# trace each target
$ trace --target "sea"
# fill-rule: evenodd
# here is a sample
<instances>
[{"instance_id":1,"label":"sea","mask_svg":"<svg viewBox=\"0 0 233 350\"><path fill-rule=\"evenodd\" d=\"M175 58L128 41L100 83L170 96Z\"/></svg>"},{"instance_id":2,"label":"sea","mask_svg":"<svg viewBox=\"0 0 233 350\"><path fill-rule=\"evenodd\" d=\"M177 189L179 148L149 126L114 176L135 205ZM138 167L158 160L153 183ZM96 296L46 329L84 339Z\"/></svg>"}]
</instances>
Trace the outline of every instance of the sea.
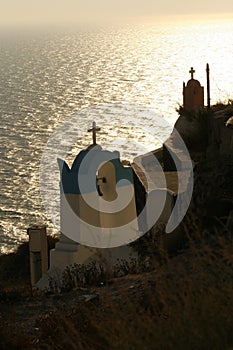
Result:
<instances>
[{"instance_id":1,"label":"sea","mask_svg":"<svg viewBox=\"0 0 233 350\"><path fill-rule=\"evenodd\" d=\"M59 202L59 171L56 161L58 157L65 159L71 165L76 155L84 148L92 143L92 135L87 130L91 128L94 121L101 130L97 134L97 141L104 149L119 150L122 159L132 161L136 156L160 147L171 131L178 116L176 109L182 104L182 84L190 79L189 68L194 67L195 71L194 78L198 79L206 90L206 63L210 64L211 103L233 99L233 19L206 20L117 24L98 26L81 26L73 28L21 30L0 30L0 218L0 254L12 252L21 243L28 239L27 228L33 225L46 225L49 234L55 235L59 233L58 219L51 218L49 206ZM45 205L42 192L47 189L50 192ZM52 162L57 169L49 170L46 163ZM43 184L40 178L47 179Z\"/></svg>"}]
</instances>

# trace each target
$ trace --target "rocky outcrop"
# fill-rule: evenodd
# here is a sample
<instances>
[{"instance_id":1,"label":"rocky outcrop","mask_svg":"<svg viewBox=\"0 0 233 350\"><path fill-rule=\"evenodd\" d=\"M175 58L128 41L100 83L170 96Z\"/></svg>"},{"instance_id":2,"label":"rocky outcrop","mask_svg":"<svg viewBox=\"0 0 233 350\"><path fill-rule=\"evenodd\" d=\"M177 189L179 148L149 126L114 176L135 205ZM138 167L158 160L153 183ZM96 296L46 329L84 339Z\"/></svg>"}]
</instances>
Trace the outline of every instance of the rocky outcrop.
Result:
<instances>
[{"instance_id":1,"label":"rocky outcrop","mask_svg":"<svg viewBox=\"0 0 233 350\"><path fill-rule=\"evenodd\" d=\"M230 103L226 105L222 104L218 104L212 107L210 111L206 109L201 110L197 113L187 113L182 109L180 110L181 114L176 123L175 127L182 137L189 151L194 164L194 189L191 206L191 212L197 215L205 227L213 227L221 225L226 225L233 209L233 129L227 126L227 122L233 114L233 105Z\"/></svg>"}]
</instances>

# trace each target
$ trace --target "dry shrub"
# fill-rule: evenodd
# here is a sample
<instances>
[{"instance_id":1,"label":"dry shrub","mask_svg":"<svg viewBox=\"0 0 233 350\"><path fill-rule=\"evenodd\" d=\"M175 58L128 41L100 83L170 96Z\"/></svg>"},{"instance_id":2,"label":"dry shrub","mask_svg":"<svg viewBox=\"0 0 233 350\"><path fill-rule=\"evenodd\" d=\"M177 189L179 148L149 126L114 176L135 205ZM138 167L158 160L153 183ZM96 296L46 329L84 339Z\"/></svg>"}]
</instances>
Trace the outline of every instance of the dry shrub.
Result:
<instances>
[{"instance_id":1,"label":"dry shrub","mask_svg":"<svg viewBox=\"0 0 233 350\"><path fill-rule=\"evenodd\" d=\"M3 350L19 350L30 349L31 347L31 339L27 336L26 336L22 330L15 326L4 321L0 313L0 349Z\"/></svg>"},{"instance_id":2,"label":"dry shrub","mask_svg":"<svg viewBox=\"0 0 233 350\"><path fill-rule=\"evenodd\" d=\"M233 346L233 319L232 306L233 302L232 283L232 238L228 231L223 234L209 236L197 241L190 241L190 246L188 250L182 252L177 256L167 260L157 271L139 275L135 283L123 289L116 287L115 292L111 292L97 303L90 302L73 308L72 311L62 310L57 310L38 321L40 333L37 339L37 347L42 349L86 349L90 350L119 349L129 350L142 349L220 349L218 350L229 349Z\"/></svg>"}]
</instances>

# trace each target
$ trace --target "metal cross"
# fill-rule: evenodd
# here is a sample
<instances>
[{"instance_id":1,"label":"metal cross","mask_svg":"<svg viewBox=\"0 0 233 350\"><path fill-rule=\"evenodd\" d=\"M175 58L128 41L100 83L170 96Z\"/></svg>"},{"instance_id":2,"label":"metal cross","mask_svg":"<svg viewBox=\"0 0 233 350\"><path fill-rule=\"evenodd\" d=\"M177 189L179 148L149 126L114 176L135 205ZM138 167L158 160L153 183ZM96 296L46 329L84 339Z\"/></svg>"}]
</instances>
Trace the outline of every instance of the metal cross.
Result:
<instances>
[{"instance_id":1,"label":"metal cross","mask_svg":"<svg viewBox=\"0 0 233 350\"><path fill-rule=\"evenodd\" d=\"M191 69L189 72L191 75L191 79L193 79L193 74L194 76L195 71L192 66Z\"/></svg>"},{"instance_id":2,"label":"metal cross","mask_svg":"<svg viewBox=\"0 0 233 350\"><path fill-rule=\"evenodd\" d=\"M87 132L92 132L93 143L95 146L96 142L96 133L101 130L100 128L96 126L96 122L93 122L92 128L87 130L89 131Z\"/></svg>"}]
</instances>

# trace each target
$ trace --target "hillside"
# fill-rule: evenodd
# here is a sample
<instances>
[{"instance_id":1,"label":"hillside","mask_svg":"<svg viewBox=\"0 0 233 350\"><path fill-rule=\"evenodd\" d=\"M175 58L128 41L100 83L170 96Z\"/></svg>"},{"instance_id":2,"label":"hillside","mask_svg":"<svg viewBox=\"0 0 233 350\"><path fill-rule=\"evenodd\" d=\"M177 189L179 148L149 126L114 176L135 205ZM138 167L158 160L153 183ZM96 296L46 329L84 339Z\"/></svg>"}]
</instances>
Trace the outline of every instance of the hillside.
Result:
<instances>
[{"instance_id":1,"label":"hillside","mask_svg":"<svg viewBox=\"0 0 233 350\"><path fill-rule=\"evenodd\" d=\"M207 118L205 111L197 115L190 115L188 121L182 113L176 124L186 143L195 164L194 173L194 191L191 204L180 228L185 238L181 248L169 254L162 246L157 246L149 234L139 243L143 248L144 255L150 256L149 264L144 259L134 270L129 266L125 266L125 276L114 278L105 275L101 277L97 274L89 282L81 281L76 286L68 270L64 277L62 293L56 292L56 288L48 293L31 290L29 283L28 260L28 248L27 243L20 247L16 253L0 257L0 349L75 349L79 350L130 349L173 349L214 349L229 350L233 348L233 315L232 311L233 297L232 289L233 247L232 243L233 221L233 189L232 130L226 127L226 122L233 113L233 107L231 103L218 105L212 107L211 120ZM189 123L193 124L192 130L196 130L194 138L193 132L187 132ZM197 142L196 135L203 141ZM55 244L51 240L50 249Z\"/></svg>"}]
</instances>

